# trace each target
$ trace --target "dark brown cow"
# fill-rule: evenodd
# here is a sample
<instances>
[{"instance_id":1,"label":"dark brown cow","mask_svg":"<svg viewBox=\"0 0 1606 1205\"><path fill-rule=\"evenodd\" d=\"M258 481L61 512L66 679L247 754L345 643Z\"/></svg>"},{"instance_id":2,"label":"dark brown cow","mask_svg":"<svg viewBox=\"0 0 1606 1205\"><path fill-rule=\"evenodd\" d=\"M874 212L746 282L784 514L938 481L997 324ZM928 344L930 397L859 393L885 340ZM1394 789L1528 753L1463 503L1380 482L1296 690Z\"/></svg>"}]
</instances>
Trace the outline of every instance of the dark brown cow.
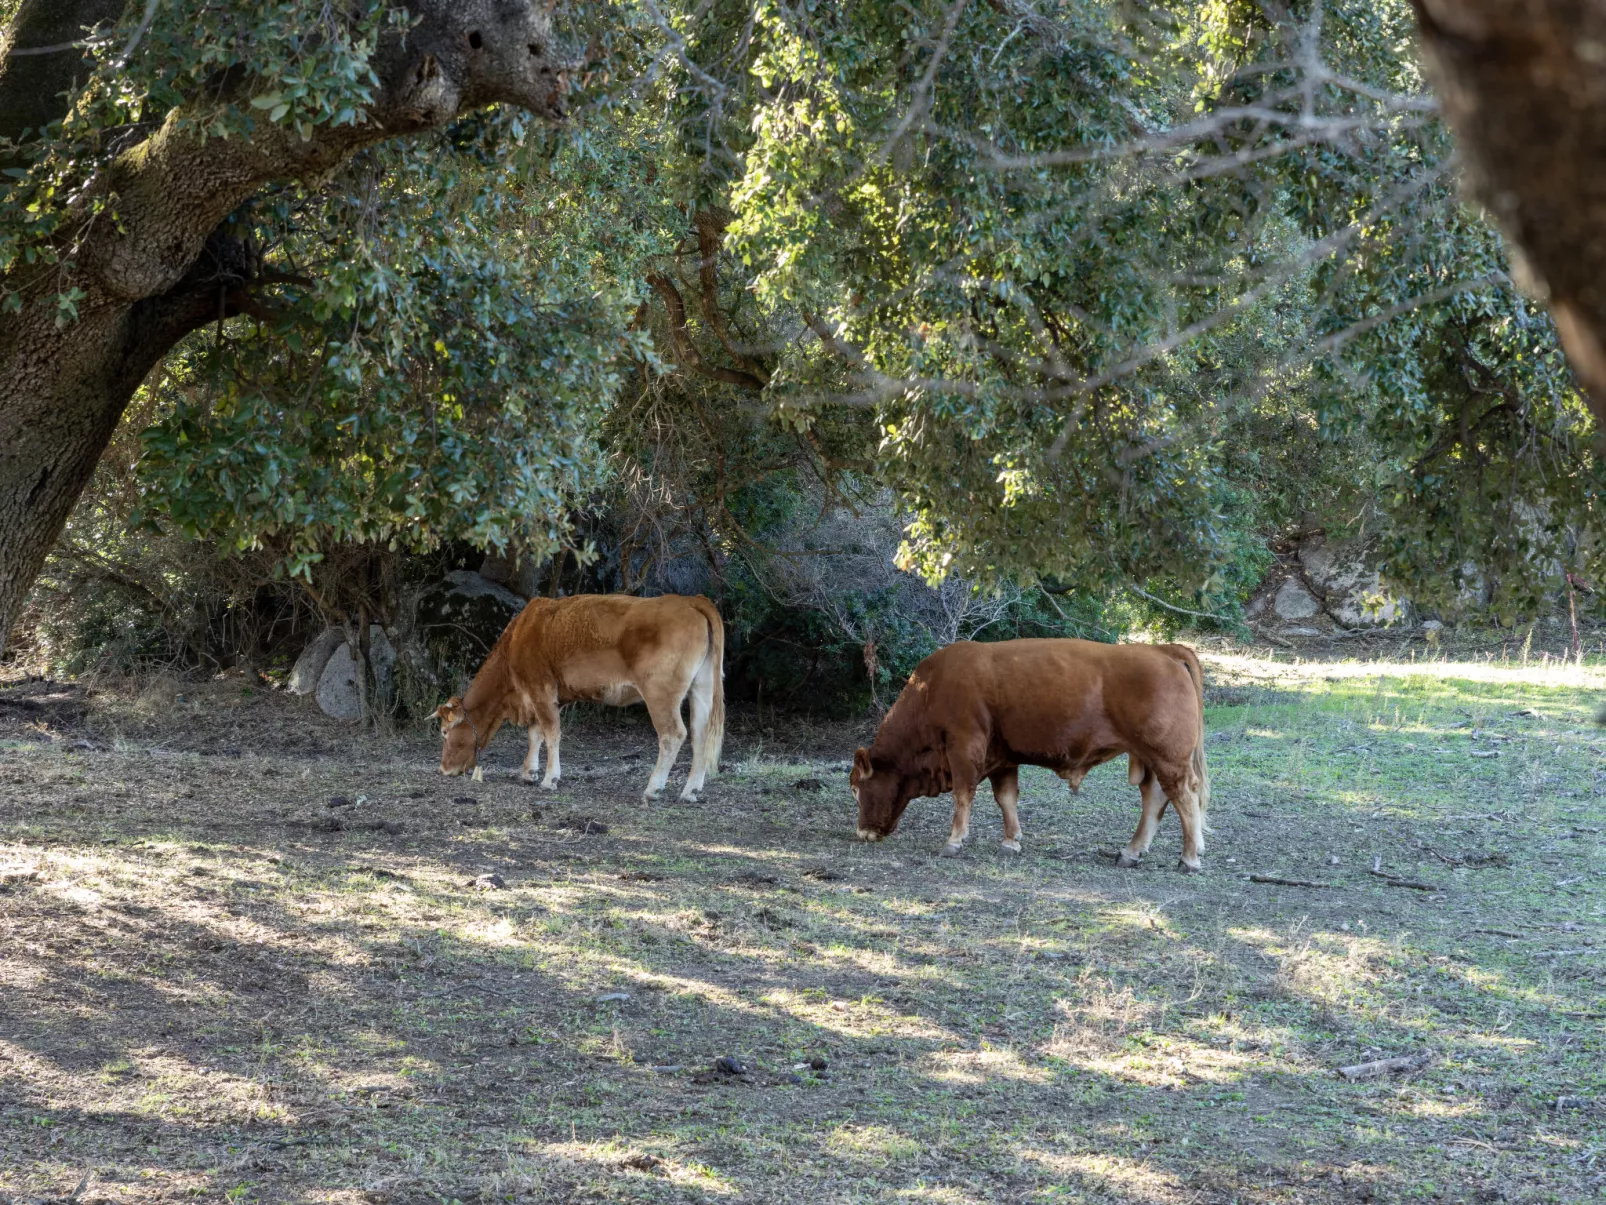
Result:
<instances>
[{"instance_id":1,"label":"dark brown cow","mask_svg":"<svg viewBox=\"0 0 1606 1205\"><path fill-rule=\"evenodd\" d=\"M1091 768L1125 753L1129 757L1131 782L1142 789L1142 814L1136 832L1118 862L1133 867L1146 852L1168 801L1175 806L1184 833L1180 870L1199 871L1210 783L1204 748L1202 672L1195 652L1183 645L1114 645L1068 639L1028 639L993 643L962 642L945 647L920 663L884 720L871 749L858 748L849 782L859 806L859 836L877 841L892 833L911 798L954 792L954 819L945 854L958 854L966 838L976 785L987 777L1004 818L1004 849L1019 853L1021 830L1017 813L1019 765L1051 768L1076 791Z\"/></svg>"},{"instance_id":2,"label":"dark brown cow","mask_svg":"<svg viewBox=\"0 0 1606 1205\"><path fill-rule=\"evenodd\" d=\"M721 616L708 598L672 595L644 598L622 595L578 595L560 599L535 598L506 628L462 698L454 697L437 709L444 739L441 772L459 774L476 771L477 757L505 721L527 727L529 747L520 777L532 781L543 740L548 748L543 788L554 789L561 774L559 706L572 701L587 700L622 706L644 701L659 738L658 758L643 794L648 801L659 797L687 733L680 711L689 697L693 762L681 798L695 801L708 773L717 771L725 722L722 679L724 638Z\"/></svg>"}]
</instances>

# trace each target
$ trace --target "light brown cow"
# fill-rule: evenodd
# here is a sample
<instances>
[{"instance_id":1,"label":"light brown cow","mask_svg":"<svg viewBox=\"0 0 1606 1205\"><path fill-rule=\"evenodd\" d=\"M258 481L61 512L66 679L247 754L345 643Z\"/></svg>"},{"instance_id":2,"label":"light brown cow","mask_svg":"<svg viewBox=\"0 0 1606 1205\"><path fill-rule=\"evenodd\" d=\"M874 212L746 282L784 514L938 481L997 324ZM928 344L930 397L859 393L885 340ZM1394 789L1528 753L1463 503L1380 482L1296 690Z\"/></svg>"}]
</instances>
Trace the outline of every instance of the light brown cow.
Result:
<instances>
[{"instance_id":1,"label":"light brown cow","mask_svg":"<svg viewBox=\"0 0 1606 1205\"><path fill-rule=\"evenodd\" d=\"M877 841L892 833L911 798L954 792L954 818L945 854L957 854L968 836L973 793L983 777L988 778L1003 816L1005 850L1019 853L1021 832L1017 811L1019 765L1038 765L1052 769L1077 791L1089 769L1124 753L1129 757L1129 781L1142 789L1142 815L1135 834L1118 861L1134 867L1150 845L1167 802L1174 804L1184 832L1180 870L1199 871L1210 786L1204 746L1202 671L1194 651L1182 645L1114 645L1067 639L1027 639L992 643L961 642L943 648L920 663L882 723L872 749L858 748L849 780L859 808L859 837Z\"/></svg>"},{"instance_id":2,"label":"light brown cow","mask_svg":"<svg viewBox=\"0 0 1606 1205\"><path fill-rule=\"evenodd\" d=\"M523 781L533 780L543 739L549 752L542 787L554 790L561 775L559 755L559 706L582 699L622 706L644 701L659 738L658 758L643 794L650 801L660 796L687 732L680 711L690 694L692 765L681 799L695 801L710 771L717 771L724 729L723 664L724 631L719 613L707 598L672 595L644 598L622 595L578 595L560 599L535 598L506 628L462 698L454 697L436 710L445 739L440 770L449 776L473 771L480 753L505 721L528 727L529 749L520 774Z\"/></svg>"}]
</instances>

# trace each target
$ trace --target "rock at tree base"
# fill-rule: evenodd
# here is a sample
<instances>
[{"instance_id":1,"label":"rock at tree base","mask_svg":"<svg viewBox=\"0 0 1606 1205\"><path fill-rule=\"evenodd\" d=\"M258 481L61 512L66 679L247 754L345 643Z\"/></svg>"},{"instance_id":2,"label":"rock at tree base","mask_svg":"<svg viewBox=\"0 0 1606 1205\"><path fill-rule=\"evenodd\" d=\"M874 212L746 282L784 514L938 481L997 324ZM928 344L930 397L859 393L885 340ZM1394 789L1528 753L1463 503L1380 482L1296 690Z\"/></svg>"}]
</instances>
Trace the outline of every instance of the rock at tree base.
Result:
<instances>
[{"instance_id":1,"label":"rock at tree base","mask_svg":"<svg viewBox=\"0 0 1606 1205\"><path fill-rule=\"evenodd\" d=\"M312 694L316 691L330 657L345 641L345 634L341 628L329 628L304 648L293 667L287 687L289 692L296 695Z\"/></svg>"},{"instance_id":2,"label":"rock at tree base","mask_svg":"<svg viewBox=\"0 0 1606 1205\"><path fill-rule=\"evenodd\" d=\"M1287 620L1308 619L1318 614L1321 608L1318 601L1303 584L1294 579L1288 579L1278 590L1273 603L1273 610L1278 617Z\"/></svg>"},{"instance_id":3,"label":"rock at tree base","mask_svg":"<svg viewBox=\"0 0 1606 1205\"><path fill-rule=\"evenodd\" d=\"M1379 572L1367 564L1363 549L1355 544L1329 542L1319 536L1300 547L1298 556L1307 578L1325 599L1327 611L1338 623L1347 628L1386 626L1407 618L1408 603L1384 592Z\"/></svg>"},{"instance_id":4,"label":"rock at tree base","mask_svg":"<svg viewBox=\"0 0 1606 1205\"><path fill-rule=\"evenodd\" d=\"M317 684L316 699L321 711L334 718L354 721L362 719L361 696L358 686L358 658L349 646L342 640L329 656ZM384 632L377 624L370 627L370 655L380 695L388 694L393 676L396 654Z\"/></svg>"}]
</instances>

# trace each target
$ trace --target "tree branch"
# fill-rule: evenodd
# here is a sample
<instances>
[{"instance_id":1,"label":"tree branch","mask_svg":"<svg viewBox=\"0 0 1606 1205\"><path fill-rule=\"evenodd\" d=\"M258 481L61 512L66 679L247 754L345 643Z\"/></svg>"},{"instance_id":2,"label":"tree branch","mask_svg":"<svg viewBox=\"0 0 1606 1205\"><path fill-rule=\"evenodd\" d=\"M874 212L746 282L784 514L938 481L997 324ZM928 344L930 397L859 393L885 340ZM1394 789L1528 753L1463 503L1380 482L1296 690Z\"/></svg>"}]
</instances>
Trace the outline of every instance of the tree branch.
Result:
<instances>
[{"instance_id":1,"label":"tree branch","mask_svg":"<svg viewBox=\"0 0 1606 1205\"><path fill-rule=\"evenodd\" d=\"M648 275L647 282L660 296L667 312L671 339L680 366L706 378L730 384L754 392L762 392L767 386L767 381L750 372L706 364L687 331L685 305L678 288L667 276L656 272Z\"/></svg>"}]
</instances>

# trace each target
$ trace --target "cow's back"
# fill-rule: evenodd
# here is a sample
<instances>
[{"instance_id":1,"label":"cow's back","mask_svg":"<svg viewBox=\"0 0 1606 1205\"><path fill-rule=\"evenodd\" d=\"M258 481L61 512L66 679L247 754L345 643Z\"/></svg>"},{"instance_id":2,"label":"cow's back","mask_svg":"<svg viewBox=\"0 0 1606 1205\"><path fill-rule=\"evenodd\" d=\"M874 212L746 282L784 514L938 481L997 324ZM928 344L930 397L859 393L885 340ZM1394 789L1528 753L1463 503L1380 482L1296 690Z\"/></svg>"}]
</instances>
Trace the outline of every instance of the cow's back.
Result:
<instances>
[{"instance_id":1,"label":"cow's back","mask_svg":"<svg viewBox=\"0 0 1606 1205\"><path fill-rule=\"evenodd\" d=\"M533 599L510 628L508 654L516 677L530 689L541 689L551 681L565 698L599 698L620 682L636 682L653 673L660 663L701 655L709 642L709 603L675 594L644 598L627 595L575 595L562 599Z\"/></svg>"},{"instance_id":2,"label":"cow's back","mask_svg":"<svg viewBox=\"0 0 1606 1205\"><path fill-rule=\"evenodd\" d=\"M1073 639L1026 639L991 643L961 642L944 648L922 662L911 677L910 687L918 692L922 720L942 742L985 747L984 761L1070 767L1135 744L1150 750L1191 749L1199 737L1194 683L1181 660L1152 646L1107 644Z\"/></svg>"}]
</instances>

